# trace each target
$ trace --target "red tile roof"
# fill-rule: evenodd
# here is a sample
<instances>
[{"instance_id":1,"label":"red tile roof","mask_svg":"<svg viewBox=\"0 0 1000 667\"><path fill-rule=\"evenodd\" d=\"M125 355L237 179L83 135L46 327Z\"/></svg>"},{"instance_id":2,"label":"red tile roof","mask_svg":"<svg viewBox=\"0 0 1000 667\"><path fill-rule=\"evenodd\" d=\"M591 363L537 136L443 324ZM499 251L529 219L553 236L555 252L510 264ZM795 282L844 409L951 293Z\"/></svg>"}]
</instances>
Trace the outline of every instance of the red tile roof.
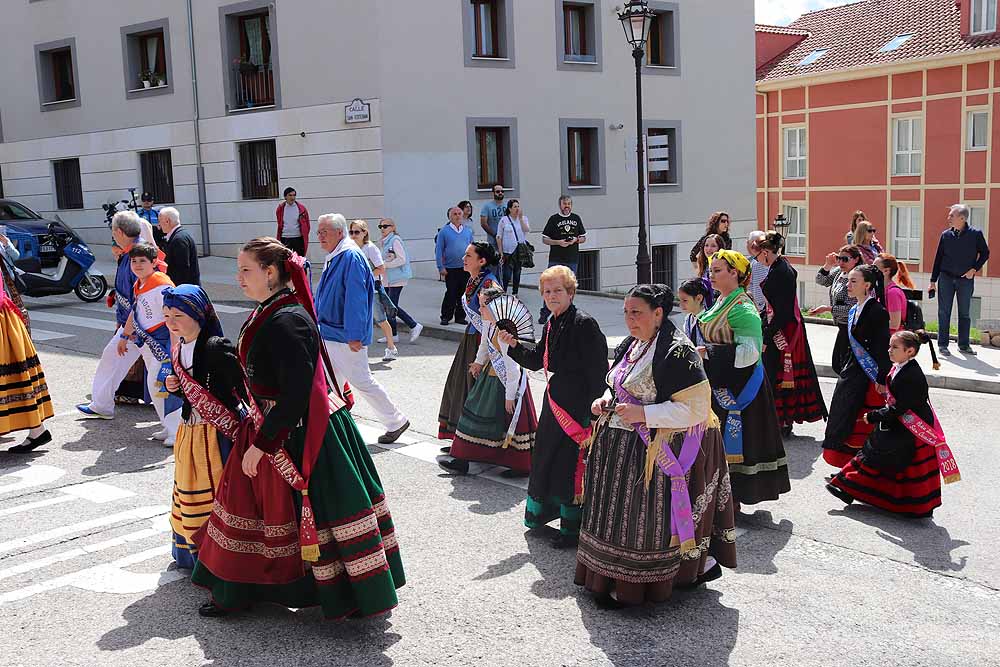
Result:
<instances>
[{"instance_id":1,"label":"red tile roof","mask_svg":"<svg viewBox=\"0 0 1000 667\"><path fill-rule=\"evenodd\" d=\"M1000 32L977 36L962 36L961 31L961 11L955 0L861 0L861 1L804 14L787 28L808 33L807 38L783 55L762 66L757 72L757 81L771 81L787 77L856 68L974 51L978 49L1000 47ZM912 32L912 37L896 50L886 53L880 52L881 48L896 36ZM818 48L829 50L813 64L800 67L797 63ZM764 32L777 32L766 26Z\"/></svg>"},{"instance_id":2,"label":"red tile roof","mask_svg":"<svg viewBox=\"0 0 1000 667\"><path fill-rule=\"evenodd\" d=\"M763 24L755 24L755 32L761 32L785 35L804 36L808 36L809 34L808 30L797 29L785 26L778 26Z\"/></svg>"}]
</instances>

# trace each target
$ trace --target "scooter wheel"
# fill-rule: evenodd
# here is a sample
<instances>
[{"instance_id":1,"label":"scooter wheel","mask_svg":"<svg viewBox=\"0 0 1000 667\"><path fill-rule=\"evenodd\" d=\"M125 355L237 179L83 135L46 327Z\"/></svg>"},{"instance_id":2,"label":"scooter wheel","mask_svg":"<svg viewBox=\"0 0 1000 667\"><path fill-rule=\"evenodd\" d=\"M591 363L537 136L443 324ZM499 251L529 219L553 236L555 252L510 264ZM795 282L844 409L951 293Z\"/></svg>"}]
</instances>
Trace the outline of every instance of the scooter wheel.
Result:
<instances>
[{"instance_id":1,"label":"scooter wheel","mask_svg":"<svg viewBox=\"0 0 1000 667\"><path fill-rule=\"evenodd\" d=\"M79 284L74 288L74 292L81 301L90 303L99 301L105 297L108 289L107 281L103 276L91 275L85 275Z\"/></svg>"}]
</instances>

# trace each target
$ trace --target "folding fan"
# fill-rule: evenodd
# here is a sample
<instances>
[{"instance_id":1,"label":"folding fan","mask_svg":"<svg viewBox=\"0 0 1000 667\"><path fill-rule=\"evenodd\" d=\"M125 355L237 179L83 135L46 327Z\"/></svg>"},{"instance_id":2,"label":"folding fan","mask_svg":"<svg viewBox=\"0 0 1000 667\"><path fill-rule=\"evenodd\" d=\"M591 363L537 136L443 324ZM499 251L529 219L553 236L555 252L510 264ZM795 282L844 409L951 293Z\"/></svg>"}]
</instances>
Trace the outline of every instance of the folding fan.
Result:
<instances>
[{"instance_id":1,"label":"folding fan","mask_svg":"<svg viewBox=\"0 0 1000 667\"><path fill-rule=\"evenodd\" d=\"M525 305L514 296L505 294L494 299L488 304L488 308L493 316L498 328L510 334L521 341L534 342L534 332L531 313Z\"/></svg>"}]
</instances>

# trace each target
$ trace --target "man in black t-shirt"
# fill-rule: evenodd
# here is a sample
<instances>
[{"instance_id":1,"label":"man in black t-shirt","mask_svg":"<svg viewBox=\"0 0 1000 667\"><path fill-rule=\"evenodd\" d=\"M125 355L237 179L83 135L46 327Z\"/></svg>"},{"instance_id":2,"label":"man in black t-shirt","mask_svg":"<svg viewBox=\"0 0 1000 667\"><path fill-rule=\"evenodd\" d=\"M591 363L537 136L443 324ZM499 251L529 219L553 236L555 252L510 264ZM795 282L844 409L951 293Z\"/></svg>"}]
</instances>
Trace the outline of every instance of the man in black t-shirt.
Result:
<instances>
[{"instance_id":1,"label":"man in black t-shirt","mask_svg":"<svg viewBox=\"0 0 1000 667\"><path fill-rule=\"evenodd\" d=\"M572 211L572 198L566 195L562 195L559 200L560 213L551 216L548 220L542 234L542 242L550 248L549 253L548 267L560 265L568 267L575 274L578 268L579 246L586 242L586 230L580 217ZM544 324L550 314L543 301L539 319L539 324Z\"/></svg>"}]
</instances>

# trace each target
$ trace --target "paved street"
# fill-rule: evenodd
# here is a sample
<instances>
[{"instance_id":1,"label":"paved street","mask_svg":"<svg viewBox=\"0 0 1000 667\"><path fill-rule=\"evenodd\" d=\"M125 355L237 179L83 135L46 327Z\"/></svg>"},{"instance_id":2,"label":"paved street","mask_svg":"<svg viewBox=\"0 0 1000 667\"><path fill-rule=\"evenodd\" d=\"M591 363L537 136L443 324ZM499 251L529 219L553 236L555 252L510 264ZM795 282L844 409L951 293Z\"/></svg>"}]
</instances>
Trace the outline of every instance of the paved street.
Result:
<instances>
[{"instance_id":1,"label":"paved street","mask_svg":"<svg viewBox=\"0 0 1000 667\"><path fill-rule=\"evenodd\" d=\"M943 488L944 504L932 520L904 521L857 505L846 509L822 489L828 469L818 455L822 424L798 428L787 447L793 479L793 491L778 502L763 504L740 521L739 568L698 592L679 593L667 604L619 612L601 611L572 581L574 554L551 550L547 537L527 537L521 525L524 490L486 470L467 478L448 478L434 465L437 404L456 344L431 338L400 344L401 358L388 364L372 359L376 374L412 420L413 429L393 449L372 448L397 524L408 582L400 592L400 606L388 618L339 624L323 621L316 610L289 611L268 607L227 619L205 620L195 612L206 596L170 565L167 515L172 479L171 452L151 440L155 417L151 407L123 408L114 421L79 421L72 406L86 398L98 354L113 328L110 311L66 297L29 302L35 334L58 414L49 424L56 442L28 456L0 455L0 619L6 631L0 650L5 665L570 665L995 665L1000 651L1000 564L994 551L1000 538L1000 512L995 496L994 433L1000 396L935 389L932 397L962 470L963 482ZM218 304L231 337L247 314L246 305L227 293ZM371 443L381 431L363 402L355 409L362 432ZM0 438L0 448L18 441L19 436ZM534 377L536 402L543 385ZM834 385L822 381L828 399Z\"/></svg>"}]
</instances>

